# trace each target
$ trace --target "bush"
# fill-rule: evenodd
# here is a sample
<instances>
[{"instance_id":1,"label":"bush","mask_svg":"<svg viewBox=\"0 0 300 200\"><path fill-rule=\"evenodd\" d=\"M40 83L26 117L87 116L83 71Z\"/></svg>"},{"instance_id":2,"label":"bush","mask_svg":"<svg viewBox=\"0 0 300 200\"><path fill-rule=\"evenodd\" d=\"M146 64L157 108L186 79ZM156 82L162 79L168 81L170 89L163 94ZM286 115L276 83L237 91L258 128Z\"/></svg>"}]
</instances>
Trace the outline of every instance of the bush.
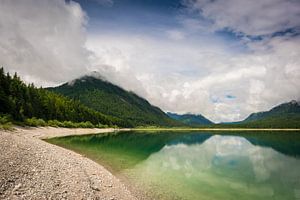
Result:
<instances>
[{"instance_id":1,"label":"bush","mask_svg":"<svg viewBox=\"0 0 300 200\"><path fill-rule=\"evenodd\" d=\"M63 123L57 120L50 120L47 122L48 126L55 127L63 127Z\"/></svg>"},{"instance_id":2,"label":"bush","mask_svg":"<svg viewBox=\"0 0 300 200\"><path fill-rule=\"evenodd\" d=\"M47 123L42 119L38 119L34 117L32 118L28 118L25 120L25 124L29 126L37 127L42 126L47 126Z\"/></svg>"},{"instance_id":3,"label":"bush","mask_svg":"<svg viewBox=\"0 0 300 200\"><path fill-rule=\"evenodd\" d=\"M104 125L99 123L100 124L98 124L94 127L99 128L109 128L109 126L108 125Z\"/></svg>"},{"instance_id":4,"label":"bush","mask_svg":"<svg viewBox=\"0 0 300 200\"><path fill-rule=\"evenodd\" d=\"M63 122L62 123L62 127L71 128L77 128L76 124L70 121L65 121Z\"/></svg>"},{"instance_id":5,"label":"bush","mask_svg":"<svg viewBox=\"0 0 300 200\"><path fill-rule=\"evenodd\" d=\"M0 116L0 129L8 130L12 129L12 124L10 116L6 115L2 116Z\"/></svg>"},{"instance_id":6,"label":"bush","mask_svg":"<svg viewBox=\"0 0 300 200\"><path fill-rule=\"evenodd\" d=\"M109 126L107 125L100 124L100 123L96 125L92 124L90 121L80 122L65 121L61 122L57 120L49 120L46 122L42 119L38 119L35 117L31 118L27 118L24 122L15 122L17 121L13 122L22 126L26 125L27 126L40 127L47 126L56 127L75 128L109 128ZM12 125L13 125L12 122L11 117L7 115L0 115L0 129L11 129ZM118 126L112 126L115 128Z\"/></svg>"},{"instance_id":7,"label":"bush","mask_svg":"<svg viewBox=\"0 0 300 200\"><path fill-rule=\"evenodd\" d=\"M95 127L91 122L87 121L88 122L82 122L75 124L78 126L76 127L85 128L94 128Z\"/></svg>"},{"instance_id":8,"label":"bush","mask_svg":"<svg viewBox=\"0 0 300 200\"><path fill-rule=\"evenodd\" d=\"M9 130L13 129L12 128L12 124L13 123L9 122L5 124L0 124L0 129Z\"/></svg>"},{"instance_id":9,"label":"bush","mask_svg":"<svg viewBox=\"0 0 300 200\"><path fill-rule=\"evenodd\" d=\"M2 115L4 116L0 116L0 123L1 125L9 123L11 123L11 121L10 116L6 115Z\"/></svg>"},{"instance_id":10,"label":"bush","mask_svg":"<svg viewBox=\"0 0 300 200\"><path fill-rule=\"evenodd\" d=\"M61 122L57 120L49 120L46 122L42 119L38 119L34 117L32 118L27 118L25 121L25 125L30 126L36 127L43 126L59 127L72 128L109 128L109 126L100 124L96 125L93 124L89 121L83 122L79 122L65 121ZM7 121L6 118L0 118L0 124L2 120L3 122ZM116 129L116 126L112 126L115 127Z\"/></svg>"}]
</instances>

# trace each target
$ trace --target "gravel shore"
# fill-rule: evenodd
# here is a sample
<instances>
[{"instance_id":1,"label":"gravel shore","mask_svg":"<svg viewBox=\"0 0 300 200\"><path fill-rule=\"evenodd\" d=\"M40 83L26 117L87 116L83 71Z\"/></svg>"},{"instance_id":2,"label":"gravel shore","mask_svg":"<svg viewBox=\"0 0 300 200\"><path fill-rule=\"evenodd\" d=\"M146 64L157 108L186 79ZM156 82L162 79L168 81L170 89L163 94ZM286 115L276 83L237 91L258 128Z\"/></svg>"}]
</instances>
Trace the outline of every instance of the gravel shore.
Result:
<instances>
[{"instance_id":1,"label":"gravel shore","mask_svg":"<svg viewBox=\"0 0 300 200\"><path fill-rule=\"evenodd\" d=\"M126 200L132 200L136 199L120 181L102 166L78 154L71 151L42 141L41 138L45 138L69 135L108 132L113 131L113 129L78 129L56 128L17 128L13 131L4 131L0 130L0 199L100 199L115 200L119 199Z\"/></svg>"}]
</instances>

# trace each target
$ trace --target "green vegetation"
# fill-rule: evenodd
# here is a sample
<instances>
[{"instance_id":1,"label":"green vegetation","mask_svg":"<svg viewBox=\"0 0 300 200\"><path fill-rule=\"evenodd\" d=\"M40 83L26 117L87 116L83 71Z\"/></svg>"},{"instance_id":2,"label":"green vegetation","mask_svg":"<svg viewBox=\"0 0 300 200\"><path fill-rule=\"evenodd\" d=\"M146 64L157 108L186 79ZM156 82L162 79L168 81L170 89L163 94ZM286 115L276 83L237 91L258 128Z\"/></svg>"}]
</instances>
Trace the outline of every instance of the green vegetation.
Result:
<instances>
[{"instance_id":1,"label":"green vegetation","mask_svg":"<svg viewBox=\"0 0 300 200\"><path fill-rule=\"evenodd\" d=\"M298 102L294 100L293 100L290 102L281 104L275 107L268 111L263 112L253 113L246 118L243 122L248 122L257 121L262 119L271 118L283 117L286 115L290 115L286 117L287 119L291 117L292 118L296 117L300 115L300 106Z\"/></svg>"},{"instance_id":2,"label":"green vegetation","mask_svg":"<svg viewBox=\"0 0 300 200\"><path fill-rule=\"evenodd\" d=\"M122 126L126 125L121 121L116 118L104 115L103 114L85 106L79 102L47 90L41 88L37 88L32 84L27 85L19 79L16 73L13 77L8 73L6 75L2 67L0 70L0 107L1 123L1 127L5 128L11 124L10 121L21 125L26 124L32 126L44 126L49 123L56 126L70 127L74 127L78 126L83 127L90 127L95 126L99 127L103 125L113 126L115 125ZM55 123L60 120L63 123ZM52 120L58 120L56 121L50 121Z\"/></svg>"},{"instance_id":3,"label":"green vegetation","mask_svg":"<svg viewBox=\"0 0 300 200\"><path fill-rule=\"evenodd\" d=\"M9 130L12 128L12 123L8 116L0 116L0 129Z\"/></svg>"},{"instance_id":4,"label":"green vegetation","mask_svg":"<svg viewBox=\"0 0 300 200\"><path fill-rule=\"evenodd\" d=\"M38 119L34 117L32 118L27 118L24 123L24 125L26 125L36 127L40 127L47 126L56 127L75 128L105 128L112 127L116 128L116 126L111 126L99 124L95 125L88 121L84 122L80 122L64 121L63 122L56 120L48 120L47 122L42 119Z\"/></svg>"},{"instance_id":5,"label":"green vegetation","mask_svg":"<svg viewBox=\"0 0 300 200\"><path fill-rule=\"evenodd\" d=\"M182 124L170 118L161 110L157 107L151 105L149 102L142 98L131 92L126 91L123 89L106 81L95 78L90 76L86 76L82 78L75 80L71 83L66 83L58 87L52 88L48 88L48 90L53 91L79 101L88 107L95 110L107 115L116 117L121 120L125 121L124 126L128 127L145 126L162 126L166 127L177 126L182 126Z\"/></svg>"},{"instance_id":6,"label":"green vegetation","mask_svg":"<svg viewBox=\"0 0 300 200\"><path fill-rule=\"evenodd\" d=\"M242 122L244 123L239 124L239 126L247 127L264 128L300 128L300 114L286 113L287 114L269 116L264 118L251 121L247 122Z\"/></svg>"},{"instance_id":7,"label":"green vegetation","mask_svg":"<svg viewBox=\"0 0 300 200\"><path fill-rule=\"evenodd\" d=\"M45 126L48 124L42 119L38 119L34 117L35 118L29 118L25 120L25 124L29 126L33 126L37 127L41 126Z\"/></svg>"},{"instance_id":8,"label":"green vegetation","mask_svg":"<svg viewBox=\"0 0 300 200\"><path fill-rule=\"evenodd\" d=\"M251 127L260 128L300 128L300 103L294 100L293 101L286 103L281 104L275 107L268 111L255 113L252 114L243 121L234 124L234 127L240 127L253 128Z\"/></svg>"}]
</instances>

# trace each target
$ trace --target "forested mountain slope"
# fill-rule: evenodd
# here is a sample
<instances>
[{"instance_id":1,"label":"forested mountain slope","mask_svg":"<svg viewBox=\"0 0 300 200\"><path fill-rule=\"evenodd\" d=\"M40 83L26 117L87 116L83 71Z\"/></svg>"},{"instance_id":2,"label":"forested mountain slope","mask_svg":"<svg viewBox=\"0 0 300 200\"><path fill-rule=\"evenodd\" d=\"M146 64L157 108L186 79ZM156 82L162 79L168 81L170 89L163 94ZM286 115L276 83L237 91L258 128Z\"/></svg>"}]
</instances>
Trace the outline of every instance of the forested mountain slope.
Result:
<instances>
[{"instance_id":1,"label":"forested mountain slope","mask_svg":"<svg viewBox=\"0 0 300 200\"><path fill-rule=\"evenodd\" d=\"M79 101L88 107L107 115L116 117L125 121L128 126L143 126L147 125L164 126L179 126L183 124L174 120L170 118L161 110L159 108L152 105L146 100L140 97L134 93L125 90L120 87L113 84L109 82L93 76L84 76L84 77L74 80L70 83L66 83L60 86L52 88L47 89Z\"/></svg>"},{"instance_id":2,"label":"forested mountain slope","mask_svg":"<svg viewBox=\"0 0 300 200\"><path fill-rule=\"evenodd\" d=\"M293 100L289 102L281 104L275 107L268 111L262 112L253 113L246 118L243 122L247 122L254 121L271 117L279 116L283 117L286 115L294 114L296 115L300 115L300 105L298 101Z\"/></svg>"},{"instance_id":3,"label":"forested mountain slope","mask_svg":"<svg viewBox=\"0 0 300 200\"><path fill-rule=\"evenodd\" d=\"M243 126L251 127L255 127L262 128L260 127L273 128L300 128L300 103L294 100L290 101L291 102L281 104L275 107L268 111L263 112L253 113L250 115L244 120L238 123L242 125Z\"/></svg>"},{"instance_id":4,"label":"forested mountain slope","mask_svg":"<svg viewBox=\"0 0 300 200\"><path fill-rule=\"evenodd\" d=\"M3 67L0 70L0 115L8 117L15 121L22 122L29 118L33 117L45 120L57 120L61 121L84 122L88 121L96 125L96 124L117 125L122 126L123 124L121 120L101 114L101 113L85 106L79 102L47 90L41 88L37 88L32 84L26 85L16 74L13 76L4 73Z\"/></svg>"}]
</instances>

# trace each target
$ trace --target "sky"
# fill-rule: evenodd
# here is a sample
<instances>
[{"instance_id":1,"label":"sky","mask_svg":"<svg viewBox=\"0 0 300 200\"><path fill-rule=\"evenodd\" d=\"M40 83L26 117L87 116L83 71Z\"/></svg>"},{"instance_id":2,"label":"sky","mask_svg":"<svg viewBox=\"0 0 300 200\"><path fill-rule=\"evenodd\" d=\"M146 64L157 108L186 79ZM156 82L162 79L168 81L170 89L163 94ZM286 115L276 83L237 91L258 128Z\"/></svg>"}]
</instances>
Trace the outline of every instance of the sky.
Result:
<instances>
[{"instance_id":1,"label":"sky","mask_svg":"<svg viewBox=\"0 0 300 200\"><path fill-rule=\"evenodd\" d=\"M74 79L94 71L98 72L108 80L147 99L152 104L158 106L163 110L182 114L186 113L201 114L216 122L226 122L242 120L253 112L268 110L278 104L292 100L300 100L300 0L129 0L0 0L0 65L11 73L17 72L27 83L34 83L39 86L55 86Z\"/></svg>"}]
</instances>

